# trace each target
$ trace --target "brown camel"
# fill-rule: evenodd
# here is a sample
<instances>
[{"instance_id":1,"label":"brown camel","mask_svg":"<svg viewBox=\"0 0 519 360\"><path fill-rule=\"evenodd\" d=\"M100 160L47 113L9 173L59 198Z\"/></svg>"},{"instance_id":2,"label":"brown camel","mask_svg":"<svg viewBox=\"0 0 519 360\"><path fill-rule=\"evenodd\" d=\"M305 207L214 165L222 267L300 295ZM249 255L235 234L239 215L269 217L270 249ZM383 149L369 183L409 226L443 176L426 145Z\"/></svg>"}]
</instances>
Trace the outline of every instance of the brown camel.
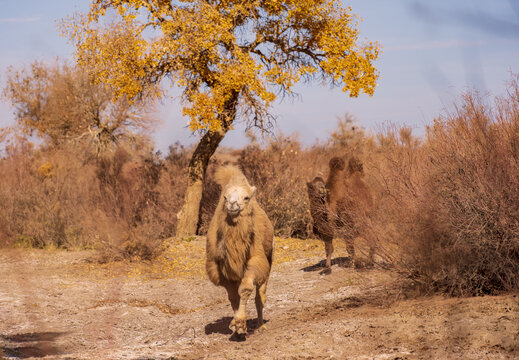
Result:
<instances>
[{"instance_id":1,"label":"brown camel","mask_svg":"<svg viewBox=\"0 0 519 360\"><path fill-rule=\"evenodd\" d=\"M311 182L307 182L307 187L310 205L310 211L312 218L312 229L317 238L324 242L326 255L326 269L331 269L331 257L334 249L333 246L333 238L334 230L330 221L330 216L327 199L327 192L324 180L320 177L315 177Z\"/></svg>"},{"instance_id":2,"label":"brown camel","mask_svg":"<svg viewBox=\"0 0 519 360\"><path fill-rule=\"evenodd\" d=\"M354 239L367 233L367 221L373 209L373 198L369 187L363 178L364 174L362 162L354 156L349 159L347 169L343 158L333 157L329 163L330 172L326 183L318 176L312 182L307 184L310 202L310 209L314 224L313 228L315 235L325 243L326 257L326 268L330 270L331 262L331 257L334 250L332 239L334 235L344 238L348 252L351 257L354 266L361 266L360 260L356 257ZM374 244L370 241L369 263L373 263L375 249Z\"/></svg>"}]
</instances>

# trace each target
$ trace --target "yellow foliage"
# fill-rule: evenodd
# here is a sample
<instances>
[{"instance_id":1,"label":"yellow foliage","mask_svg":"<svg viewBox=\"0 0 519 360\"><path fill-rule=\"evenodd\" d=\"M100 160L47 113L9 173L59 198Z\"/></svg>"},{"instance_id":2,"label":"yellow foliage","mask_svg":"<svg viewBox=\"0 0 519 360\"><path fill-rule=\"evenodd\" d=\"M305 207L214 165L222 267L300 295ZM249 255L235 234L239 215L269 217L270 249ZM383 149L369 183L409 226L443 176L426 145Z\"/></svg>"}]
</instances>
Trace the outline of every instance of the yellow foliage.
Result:
<instances>
[{"instance_id":1,"label":"yellow foliage","mask_svg":"<svg viewBox=\"0 0 519 360\"><path fill-rule=\"evenodd\" d=\"M52 177L55 175L54 172L54 167L52 163L47 161L38 168L38 172L41 177L43 178L47 178Z\"/></svg>"},{"instance_id":2,"label":"yellow foliage","mask_svg":"<svg viewBox=\"0 0 519 360\"><path fill-rule=\"evenodd\" d=\"M296 82L319 76L338 86L355 98L362 92L373 95L378 74L373 64L379 54L379 45L373 42L359 43L357 18L350 8L344 8L338 0L257 0L221 1L183 0L178 3L161 0L92 0L89 13L70 18L63 23L63 30L76 46L76 54L79 64L89 69L93 80L111 85L116 95L133 99L145 96L160 96L158 85L165 77L183 89L183 113L190 117L191 130L214 130L230 127L238 111L246 120L261 128L268 119L269 109L278 93L289 93Z\"/></svg>"}]
</instances>

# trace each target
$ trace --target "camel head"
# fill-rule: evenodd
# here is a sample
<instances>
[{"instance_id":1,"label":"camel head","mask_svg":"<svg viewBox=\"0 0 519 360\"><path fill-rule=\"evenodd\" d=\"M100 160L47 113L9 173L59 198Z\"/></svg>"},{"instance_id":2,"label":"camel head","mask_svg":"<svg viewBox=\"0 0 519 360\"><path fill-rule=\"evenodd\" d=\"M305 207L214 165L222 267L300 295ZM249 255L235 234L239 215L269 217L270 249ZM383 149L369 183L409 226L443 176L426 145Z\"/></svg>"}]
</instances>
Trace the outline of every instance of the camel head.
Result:
<instances>
[{"instance_id":1,"label":"camel head","mask_svg":"<svg viewBox=\"0 0 519 360\"><path fill-rule=\"evenodd\" d=\"M310 182L307 182L308 194L309 192L310 197L314 199L318 199L323 201L326 199L327 193L324 180L321 177L317 176Z\"/></svg>"},{"instance_id":2,"label":"camel head","mask_svg":"<svg viewBox=\"0 0 519 360\"><path fill-rule=\"evenodd\" d=\"M256 192L256 187L252 186L238 185L230 185L225 188L223 195L224 197L224 209L230 217L235 217L239 215L245 209L249 206L251 199L255 196Z\"/></svg>"}]
</instances>

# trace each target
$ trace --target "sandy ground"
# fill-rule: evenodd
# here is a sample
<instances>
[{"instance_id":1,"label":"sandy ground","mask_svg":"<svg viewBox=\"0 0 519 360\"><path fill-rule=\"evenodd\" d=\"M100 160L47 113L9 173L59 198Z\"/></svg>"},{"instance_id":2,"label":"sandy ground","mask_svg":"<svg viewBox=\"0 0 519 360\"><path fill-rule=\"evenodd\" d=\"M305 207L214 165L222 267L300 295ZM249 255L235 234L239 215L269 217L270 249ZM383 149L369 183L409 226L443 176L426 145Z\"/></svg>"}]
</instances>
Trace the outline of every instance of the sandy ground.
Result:
<instances>
[{"instance_id":1,"label":"sandy ground","mask_svg":"<svg viewBox=\"0 0 519 360\"><path fill-rule=\"evenodd\" d=\"M5 359L317 359L519 359L519 297L513 294L500 296L456 299L437 297L408 299L398 289L398 276L393 272L381 269L359 270L335 264L331 275L322 275L318 265L323 251L320 244L287 242L281 243L267 292L268 300L265 310L268 330L254 333L256 315L253 298L249 303L249 334L245 340L233 338L228 328L231 317L231 309L223 289L214 286L203 276L203 258L204 240L200 238L189 243L175 246L160 261L150 264L118 262L101 265L90 261L93 253L40 250L0 250L0 345ZM348 259L339 252L337 261L347 265Z\"/></svg>"}]
</instances>

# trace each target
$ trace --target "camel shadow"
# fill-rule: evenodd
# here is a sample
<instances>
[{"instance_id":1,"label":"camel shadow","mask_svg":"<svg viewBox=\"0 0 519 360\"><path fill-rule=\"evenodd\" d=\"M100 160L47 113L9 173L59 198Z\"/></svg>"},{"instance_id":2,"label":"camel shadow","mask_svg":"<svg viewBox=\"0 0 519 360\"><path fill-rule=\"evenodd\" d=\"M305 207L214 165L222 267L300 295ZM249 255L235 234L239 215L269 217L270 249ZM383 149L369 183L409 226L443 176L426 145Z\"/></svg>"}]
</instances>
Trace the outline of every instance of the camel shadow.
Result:
<instances>
[{"instance_id":1,"label":"camel shadow","mask_svg":"<svg viewBox=\"0 0 519 360\"><path fill-rule=\"evenodd\" d=\"M302 271L307 272L321 271L322 274L326 274L330 273L330 271L326 271L326 260L322 260L317 263L312 265L301 268ZM352 258L350 257L338 257L331 260L331 265L337 265L340 267L348 267L352 266Z\"/></svg>"},{"instance_id":2,"label":"camel shadow","mask_svg":"<svg viewBox=\"0 0 519 360\"><path fill-rule=\"evenodd\" d=\"M208 335L218 333L216 334L230 335L229 340L234 341L245 341L245 336L241 336L236 334L233 334L229 327L232 317L223 317L205 326L205 334ZM248 319L246 323L248 335L253 334L258 324L256 319ZM269 320L264 320L265 325Z\"/></svg>"},{"instance_id":3,"label":"camel shadow","mask_svg":"<svg viewBox=\"0 0 519 360\"><path fill-rule=\"evenodd\" d=\"M57 339L57 338L68 333L66 332L38 332L34 333L28 333L9 335L0 335L0 337L7 345L0 347L0 354L6 357L22 359L31 358L41 358L49 356L58 355L63 353L51 343ZM17 344L10 344L12 343L19 343Z\"/></svg>"}]
</instances>

